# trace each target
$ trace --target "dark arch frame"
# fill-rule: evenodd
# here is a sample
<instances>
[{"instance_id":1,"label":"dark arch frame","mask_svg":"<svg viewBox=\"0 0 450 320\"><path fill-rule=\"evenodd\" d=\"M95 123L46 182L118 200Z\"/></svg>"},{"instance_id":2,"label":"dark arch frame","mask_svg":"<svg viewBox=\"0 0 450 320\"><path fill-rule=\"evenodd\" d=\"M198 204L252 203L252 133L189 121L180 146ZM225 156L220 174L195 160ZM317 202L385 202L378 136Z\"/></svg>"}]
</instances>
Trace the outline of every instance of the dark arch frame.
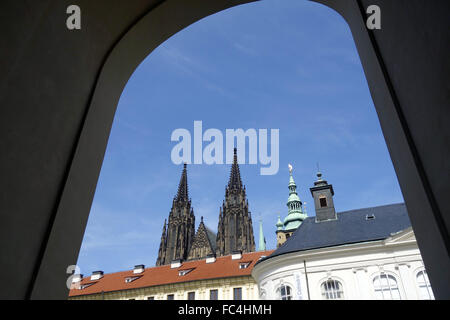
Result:
<instances>
[{"instance_id":1,"label":"dark arch frame","mask_svg":"<svg viewBox=\"0 0 450 320\"><path fill-rule=\"evenodd\" d=\"M47 0L36 5L13 0L1 3L2 11L18 13L0 22L0 29L11 42L0 69L5 76L0 83L0 129L0 144L6 156L1 159L1 211L0 237L2 251L0 269L3 286L0 290L2 298L61 299L67 298L66 267L76 262L119 97L129 78L140 62L161 43L185 27L209 15L234 6L252 1L242 0L149 0L108 8L108 1L78 1L88 25L78 35L54 26L64 25L65 16L61 14L71 2ZM447 92L450 79L449 64L445 54L450 52L450 29L445 22L450 13L450 4L444 0L431 3L424 0L397 1L381 0L312 0L328 6L343 16L351 29L385 138L436 298L450 298L450 262L449 257L450 193L449 102ZM382 9L382 29L371 31L365 27L365 7L377 3ZM58 67L71 65L68 77L60 74ZM55 94L36 102L36 97L46 92ZM63 100L72 108L61 110L56 108ZM97 41L94 50L83 37ZM30 110L35 103L40 109L37 115ZM55 158L56 165L49 168L46 163ZM81 50L92 50L92 64L89 55ZM23 34L27 34L20 43L14 41ZM31 164L36 166L36 172L28 171ZM31 32L25 33L26 24L31 25ZM37 63L41 63L41 73L36 72ZM39 179L45 180L46 184L35 185ZM55 133L61 133L59 140L54 140ZM424 113L422 109L429 105L433 106ZM103 21L104 30L95 21ZM42 125L36 127L37 118Z\"/></svg>"}]
</instances>

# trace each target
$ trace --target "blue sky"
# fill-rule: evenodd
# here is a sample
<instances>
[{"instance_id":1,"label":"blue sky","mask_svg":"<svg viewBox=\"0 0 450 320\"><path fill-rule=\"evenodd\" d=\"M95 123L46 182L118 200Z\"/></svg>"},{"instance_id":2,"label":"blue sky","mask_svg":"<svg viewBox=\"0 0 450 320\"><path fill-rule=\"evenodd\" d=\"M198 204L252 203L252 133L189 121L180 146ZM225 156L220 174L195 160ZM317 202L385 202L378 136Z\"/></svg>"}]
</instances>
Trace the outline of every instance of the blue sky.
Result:
<instances>
[{"instance_id":1,"label":"blue sky","mask_svg":"<svg viewBox=\"0 0 450 320\"><path fill-rule=\"evenodd\" d=\"M193 120L201 120L204 128L230 129L275 128L280 130L280 169L277 175L260 176L260 165L241 165L241 175L246 188L257 243L259 230L258 221L262 218L268 249L276 248L275 227L278 212L283 217L287 215L288 181L288 163L292 163L300 199L306 201L307 215L314 216L313 202L309 190L316 178L316 163L319 162L324 178L333 185L337 212L404 201L396 177L382 134L360 61L349 28L341 16L325 6L303 0L265 1L235 7L206 18L188 27L172 37L150 54L134 72L123 92L117 110L78 261L82 273L86 275L97 269L112 272L129 269L138 264L155 265L163 223L168 216L183 166L171 163L170 153L175 144L170 139L173 130L184 127L193 133ZM197 225L202 215L207 226L216 232L219 212L229 175L230 165L203 165L188 165L189 190Z\"/></svg>"}]
</instances>

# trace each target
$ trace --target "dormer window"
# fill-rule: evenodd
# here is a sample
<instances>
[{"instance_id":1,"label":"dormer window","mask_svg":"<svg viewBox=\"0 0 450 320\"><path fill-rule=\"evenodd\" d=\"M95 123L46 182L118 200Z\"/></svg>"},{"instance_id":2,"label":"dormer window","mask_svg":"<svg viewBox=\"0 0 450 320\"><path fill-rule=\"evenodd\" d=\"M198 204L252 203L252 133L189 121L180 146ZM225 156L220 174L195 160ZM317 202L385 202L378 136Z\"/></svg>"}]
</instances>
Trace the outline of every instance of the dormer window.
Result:
<instances>
[{"instance_id":1,"label":"dormer window","mask_svg":"<svg viewBox=\"0 0 450 320\"><path fill-rule=\"evenodd\" d=\"M125 283L130 283L138 279L139 278L141 277L139 276L135 276L133 277L129 277L125 278Z\"/></svg>"},{"instance_id":2,"label":"dormer window","mask_svg":"<svg viewBox=\"0 0 450 320\"><path fill-rule=\"evenodd\" d=\"M239 269L244 269L248 268L251 263L251 261L247 262L245 262L239 263Z\"/></svg>"},{"instance_id":3,"label":"dormer window","mask_svg":"<svg viewBox=\"0 0 450 320\"><path fill-rule=\"evenodd\" d=\"M367 215L366 216L366 220L374 220L375 219L375 215L373 214L369 214Z\"/></svg>"},{"instance_id":4,"label":"dormer window","mask_svg":"<svg viewBox=\"0 0 450 320\"><path fill-rule=\"evenodd\" d=\"M183 276L189 273L193 270L195 269L193 268L189 269L181 270L179 270L179 276Z\"/></svg>"},{"instance_id":5,"label":"dormer window","mask_svg":"<svg viewBox=\"0 0 450 320\"><path fill-rule=\"evenodd\" d=\"M95 283L87 283L89 284L84 284L80 286L80 288L81 290L86 288L94 284Z\"/></svg>"},{"instance_id":6,"label":"dormer window","mask_svg":"<svg viewBox=\"0 0 450 320\"><path fill-rule=\"evenodd\" d=\"M321 197L319 198L320 206L321 208L326 207L327 207L327 199L325 197Z\"/></svg>"}]
</instances>

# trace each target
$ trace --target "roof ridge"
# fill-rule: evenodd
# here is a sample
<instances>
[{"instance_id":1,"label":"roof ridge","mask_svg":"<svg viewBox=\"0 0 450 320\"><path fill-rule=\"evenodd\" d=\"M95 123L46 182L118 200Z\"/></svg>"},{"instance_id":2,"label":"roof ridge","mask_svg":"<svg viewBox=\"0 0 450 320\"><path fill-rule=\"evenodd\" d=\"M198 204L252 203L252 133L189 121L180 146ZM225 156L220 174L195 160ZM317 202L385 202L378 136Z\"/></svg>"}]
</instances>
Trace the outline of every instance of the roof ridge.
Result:
<instances>
[{"instance_id":1,"label":"roof ridge","mask_svg":"<svg viewBox=\"0 0 450 320\"><path fill-rule=\"evenodd\" d=\"M69 291L69 297L83 296L105 292L109 292L127 290L173 284L210 279L216 279L240 277L244 276L251 277L251 270L260 257L269 255L275 250L264 250L266 251L249 252L243 253L241 260L234 260L229 256L218 257L214 264L207 264L204 259L188 261L184 262L181 268L171 268L171 264L146 268L143 273L135 274L139 279L131 282L127 282L122 279L126 275L133 275L133 269L126 271L120 271L103 275L104 277L94 282L90 281L90 277L84 278L82 284L88 284L92 283L96 284L80 290L74 288ZM242 269L238 267L239 262L242 262L252 260L252 264L250 268ZM195 271L182 276L179 274L179 270L195 268ZM158 277L153 276L157 273Z\"/></svg>"},{"instance_id":2,"label":"roof ridge","mask_svg":"<svg viewBox=\"0 0 450 320\"><path fill-rule=\"evenodd\" d=\"M122 270L114 272L106 273L103 274L103 277L109 275L116 275L122 273L134 272L133 271L133 269L130 269L126 270ZM144 268L144 272L149 269L163 268L167 268L170 267L170 264L164 264L166 265L154 266ZM273 249L271 250L260 251L248 252L243 252L242 255L258 254L262 252L276 251ZM206 260L206 257L202 259L185 261L182 262L182 264L195 263L202 260ZM233 255L231 254L223 256L222 256L215 258L219 260L221 260L231 256ZM90 277L91 276L85 276L83 279Z\"/></svg>"},{"instance_id":3,"label":"roof ridge","mask_svg":"<svg viewBox=\"0 0 450 320\"><path fill-rule=\"evenodd\" d=\"M403 202L399 203L397 203L381 205L369 207L360 208L356 209L352 209L343 211L337 212L337 214L351 212L359 211L363 211L369 209L373 209L377 208L393 206L398 205L405 205L405 203Z\"/></svg>"}]
</instances>

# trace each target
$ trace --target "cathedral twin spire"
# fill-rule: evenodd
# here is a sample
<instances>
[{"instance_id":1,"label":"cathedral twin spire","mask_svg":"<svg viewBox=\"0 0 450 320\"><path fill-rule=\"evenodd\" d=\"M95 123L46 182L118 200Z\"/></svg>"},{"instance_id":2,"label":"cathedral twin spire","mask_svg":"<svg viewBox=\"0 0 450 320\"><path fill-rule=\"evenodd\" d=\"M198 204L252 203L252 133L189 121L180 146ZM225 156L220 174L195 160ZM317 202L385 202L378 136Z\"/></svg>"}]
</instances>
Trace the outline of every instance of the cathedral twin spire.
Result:
<instances>
[{"instance_id":1,"label":"cathedral twin spire","mask_svg":"<svg viewBox=\"0 0 450 320\"><path fill-rule=\"evenodd\" d=\"M228 184L228 189L242 189L242 184L238 162L237 155L237 150L238 149L234 148L234 152L233 163L230 172L230 176Z\"/></svg>"},{"instance_id":2,"label":"cathedral twin spire","mask_svg":"<svg viewBox=\"0 0 450 320\"><path fill-rule=\"evenodd\" d=\"M187 201L188 199L188 192L187 173L187 166L188 165L184 164L182 174L181 176L177 194L176 199L176 201Z\"/></svg>"},{"instance_id":3,"label":"cathedral twin spire","mask_svg":"<svg viewBox=\"0 0 450 320\"><path fill-rule=\"evenodd\" d=\"M167 225L165 220L156 264L157 266L167 264L176 259L187 259L195 234L195 216L191 204L188 193L187 170L185 163L181 176L177 194L174 198Z\"/></svg>"},{"instance_id":4,"label":"cathedral twin spire","mask_svg":"<svg viewBox=\"0 0 450 320\"><path fill-rule=\"evenodd\" d=\"M251 252L255 250L252 222L244 187L242 183L237 157L237 151L235 147L233 163L231 168L229 181L225 193L225 200L220 210L217 236L203 224L203 216L200 224L195 234L195 218L188 193L187 172L186 164L184 164L177 193L174 199L168 222L164 224L156 265L168 264L177 259L187 260L204 258L208 255L212 254L220 256L230 254L235 251Z\"/></svg>"},{"instance_id":5,"label":"cathedral twin spire","mask_svg":"<svg viewBox=\"0 0 450 320\"><path fill-rule=\"evenodd\" d=\"M220 210L216 243L216 255L220 256L230 254L235 251L250 252L255 251L255 246L252 223L251 215L248 209L248 202L246 198L246 190L242 183L237 157L237 151L235 147L233 163L231 168L229 181L225 194L225 199Z\"/></svg>"}]
</instances>

